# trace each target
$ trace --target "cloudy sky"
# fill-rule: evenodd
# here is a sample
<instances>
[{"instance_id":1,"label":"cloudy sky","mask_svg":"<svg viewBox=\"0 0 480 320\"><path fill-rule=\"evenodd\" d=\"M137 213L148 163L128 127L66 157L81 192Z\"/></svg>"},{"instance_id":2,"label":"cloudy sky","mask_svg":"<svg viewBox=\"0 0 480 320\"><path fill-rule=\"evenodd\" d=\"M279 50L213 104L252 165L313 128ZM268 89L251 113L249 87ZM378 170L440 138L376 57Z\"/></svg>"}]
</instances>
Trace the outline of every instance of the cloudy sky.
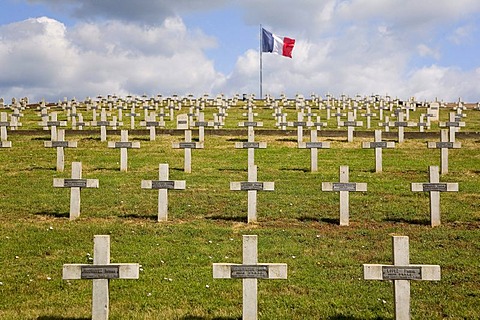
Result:
<instances>
[{"instance_id":1,"label":"cloudy sky","mask_svg":"<svg viewBox=\"0 0 480 320\"><path fill-rule=\"evenodd\" d=\"M412 96L420 100L439 98L446 101L456 101L459 97L468 102L480 102L480 0L472 0L189 0L1 0L0 8L0 98L28 97L35 102L43 98L50 101L66 98L84 99L89 96L113 94L122 95L161 95L259 93L259 24L275 34L297 39L292 59L272 54L263 54L263 91L278 96L281 92L293 97L296 93L324 95L328 93L354 95L387 94L405 99Z\"/></svg>"}]
</instances>

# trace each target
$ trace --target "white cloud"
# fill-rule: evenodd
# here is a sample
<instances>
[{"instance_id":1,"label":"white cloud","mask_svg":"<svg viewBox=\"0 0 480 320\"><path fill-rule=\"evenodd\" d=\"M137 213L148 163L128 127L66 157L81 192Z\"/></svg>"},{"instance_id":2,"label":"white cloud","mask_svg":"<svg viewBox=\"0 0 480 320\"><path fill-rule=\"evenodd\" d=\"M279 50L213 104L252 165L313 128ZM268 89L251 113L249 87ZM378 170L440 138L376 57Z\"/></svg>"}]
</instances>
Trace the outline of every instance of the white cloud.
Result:
<instances>
[{"instance_id":1,"label":"white cloud","mask_svg":"<svg viewBox=\"0 0 480 320\"><path fill-rule=\"evenodd\" d=\"M426 57L430 56L437 60L440 59L441 54L440 53L438 49L433 49L422 43L423 44L419 44L417 47L418 52L421 57Z\"/></svg>"},{"instance_id":2,"label":"white cloud","mask_svg":"<svg viewBox=\"0 0 480 320\"><path fill-rule=\"evenodd\" d=\"M83 97L90 95L115 93L120 94L158 94L189 93L200 94L210 91L213 85L223 82L223 76L215 71L213 61L208 60L204 54L204 50L216 46L215 40L197 31L189 32L180 18L169 18L159 27L144 27L112 21L104 24L81 24L69 29L59 22L49 18L37 18L0 27L0 63L3 67L0 76L0 87L3 96L27 96L37 100L43 98L56 98L60 96Z\"/></svg>"}]
</instances>

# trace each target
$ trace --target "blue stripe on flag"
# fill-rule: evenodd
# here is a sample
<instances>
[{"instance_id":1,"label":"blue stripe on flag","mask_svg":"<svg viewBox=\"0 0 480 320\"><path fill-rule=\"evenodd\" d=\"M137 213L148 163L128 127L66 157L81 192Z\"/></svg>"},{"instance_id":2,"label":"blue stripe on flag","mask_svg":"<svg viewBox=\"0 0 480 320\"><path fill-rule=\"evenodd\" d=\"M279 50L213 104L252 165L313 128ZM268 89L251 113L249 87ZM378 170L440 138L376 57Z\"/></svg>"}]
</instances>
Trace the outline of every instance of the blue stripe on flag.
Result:
<instances>
[{"instance_id":1,"label":"blue stripe on flag","mask_svg":"<svg viewBox=\"0 0 480 320\"><path fill-rule=\"evenodd\" d=\"M262 28L262 52L273 52L274 44L274 39L272 33Z\"/></svg>"}]
</instances>

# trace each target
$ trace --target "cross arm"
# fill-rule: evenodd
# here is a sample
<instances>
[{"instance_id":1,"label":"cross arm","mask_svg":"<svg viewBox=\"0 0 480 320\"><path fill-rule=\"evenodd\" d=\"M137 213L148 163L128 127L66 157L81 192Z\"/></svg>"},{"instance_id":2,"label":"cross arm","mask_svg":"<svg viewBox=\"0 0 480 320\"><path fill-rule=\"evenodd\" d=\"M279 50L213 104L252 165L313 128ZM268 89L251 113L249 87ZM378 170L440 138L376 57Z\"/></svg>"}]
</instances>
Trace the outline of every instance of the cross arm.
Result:
<instances>
[{"instance_id":1,"label":"cross arm","mask_svg":"<svg viewBox=\"0 0 480 320\"><path fill-rule=\"evenodd\" d=\"M411 191L414 192L427 192L431 191L450 192L457 192L458 190L458 183L411 183Z\"/></svg>"},{"instance_id":2,"label":"cross arm","mask_svg":"<svg viewBox=\"0 0 480 320\"><path fill-rule=\"evenodd\" d=\"M279 263L260 263L254 266L262 267L263 266L267 266L268 270L268 277L261 277L267 279L287 279L287 264ZM232 278L232 266L237 266L241 267L241 264L219 263L213 263L213 278L228 279Z\"/></svg>"},{"instance_id":3,"label":"cross arm","mask_svg":"<svg viewBox=\"0 0 480 320\"><path fill-rule=\"evenodd\" d=\"M248 191L252 190L259 191L274 191L274 182L230 182L230 190L235 191Z\"/></svg>"},{"instance_id":4,"label":"cross arm","mask_svg":"<svg viewBox=\"0 0 480 320\"><path fill-rule=\"evenodd\" d=\"M144 189L167 189L184 190L186 187L186 181L184 180L170 180L166 181L152 180L142 180L141 183L141 188Z\"/></svg>"},{"instance_id":5,"label":"cross arm","mask_svg":"<svg viewBox=\"0 0 480 320\"><path fill-rule=\"evenodd\" d=\"M420 278L416 279L408 279L411 280L430 280L437 281L441 279L441 270L439 265L414 265L414 264L406 266L397 266L377 264L363 264L364 274L364 280L391 280L389 279L384 279L384 275L383 270L384 267L390 267L397 268L395 267L404 268L420 268L421 272L420 273Z\"/></svg>"},{"instance_id":6,"label":"cross arm","mask_svg":"<svg viewBox=\"0 0 480 320\"><path fill-rule=\"evenodd\" d=\"M118 277L114 277L120 279L139 279L139 263L119 263L117 264L109 264L104 267L109 267L118 268ZM82 279L82 268L89 267L94 267L97 265L85 264L64 264L63 266L62 279L69 280Z\"/></svg>"},{"instance_id":7,"label":"cross arm","mask_svg":"<svg viewBox=\"0 0 480 320\"><path fill-rule=\"evenodd\" d=\"M97 179L74 179L54 178L53 183L53 187L72 187L91 188L99 188L99 180Z\"/></svg>"}]
</instances>

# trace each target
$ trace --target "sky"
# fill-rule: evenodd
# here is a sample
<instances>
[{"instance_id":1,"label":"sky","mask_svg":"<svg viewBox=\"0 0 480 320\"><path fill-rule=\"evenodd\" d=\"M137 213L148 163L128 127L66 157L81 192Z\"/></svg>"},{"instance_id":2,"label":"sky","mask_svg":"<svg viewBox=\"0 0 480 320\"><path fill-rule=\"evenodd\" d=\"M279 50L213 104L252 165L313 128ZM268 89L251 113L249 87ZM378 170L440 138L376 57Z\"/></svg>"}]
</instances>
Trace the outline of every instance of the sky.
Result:
<instances>
[{"instance_id":1,"label":"sky","mask_svg":"<svg viewBox=\"0 0 480 320\"><path fill-rule=\"evenodd\" d=\"M403 99L431 100L480 102L480 1L472 0L186 0L0 0L0 96L9 101L13 98L28 97L30 101L76 99L112 94L123 95L209 95L259 94L260 26L281 37L286 36L296 40L292 58L263 52L263 93L277 97L283 93L292 98L298 93L308 97L313 93L323 97L328 93L337 96L344 94L351 96L389 95Z\"/></svg>"}]
</instances>

